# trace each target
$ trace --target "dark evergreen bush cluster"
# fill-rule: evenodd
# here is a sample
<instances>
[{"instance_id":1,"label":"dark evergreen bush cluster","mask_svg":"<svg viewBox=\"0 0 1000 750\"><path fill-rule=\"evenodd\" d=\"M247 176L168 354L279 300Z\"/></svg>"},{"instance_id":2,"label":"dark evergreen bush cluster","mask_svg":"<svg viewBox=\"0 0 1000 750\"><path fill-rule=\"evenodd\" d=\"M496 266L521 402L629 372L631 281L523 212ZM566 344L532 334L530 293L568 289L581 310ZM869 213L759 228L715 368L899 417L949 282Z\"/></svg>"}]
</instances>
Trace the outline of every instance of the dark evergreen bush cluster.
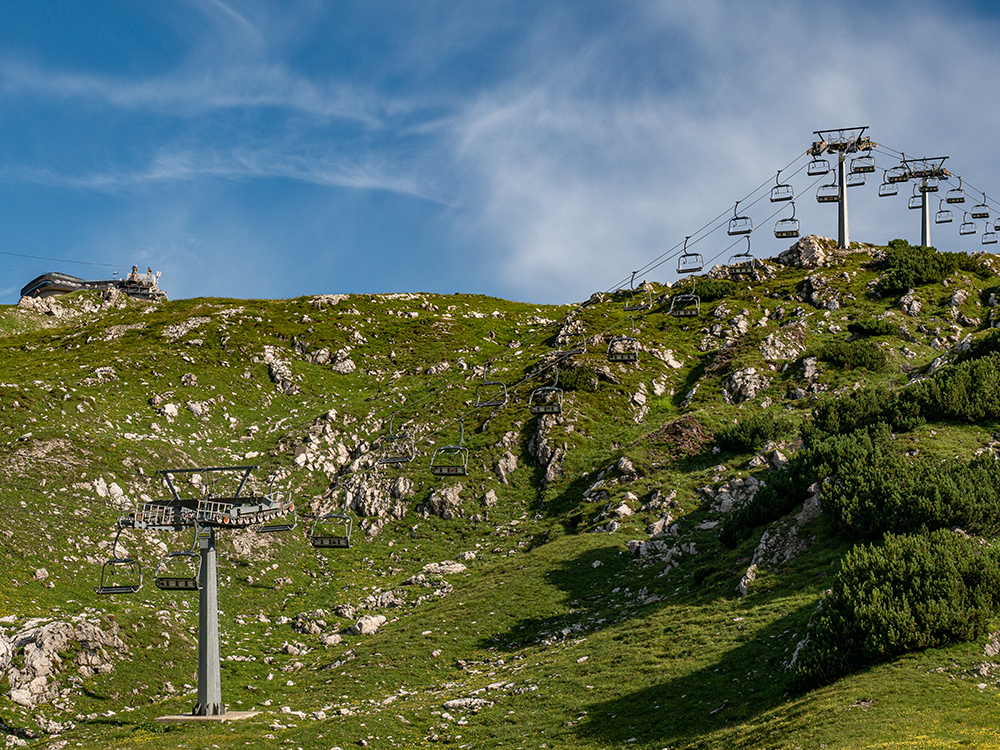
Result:
<instances>
[{"instance_id":1,"label":"dark evergreen bush cluster","mask_svg":"<svg viewBox=\"0 0 1000 750\"><path fill-rule=\"evenodd\" d=\"M879 538L885 533L911 533L929 529L960 527L978 535L993 535L1000 532L1000 463L990 457L974 459L967 463L959 460L943 463L935 459L910 459L902 454L892 439L888 426L881 424L849 434L828 439L812 449L820 465L829 473L824 480L822 499L839 532L849 538Z\"/></svg>"},{"instance_id":2,"label":"dark evergreen bush cluster","mask_svg":"<svg viewBox=\"0 0 1000 750\"><path fill-rule=\"evenodd\" d=\"M820 359L834 363L846 369L862 368L874 372L880 372L888 366L888 358L883 348L876 342L869 339L859 339L852 341L837 341L826 344L816 352L816 356Z\"/></svg>"},{"instance_id":3,"label":"dark evergreen bush cluster","mask_svg":"<svg viewBox=\"0 0 1000 750\"><path fill-rule=\"evenodd\" d=\"M886 536L880 544L857 546L844 557L831 589L810 624L808 640L798 655L795 680L799 688L811 688L834 680L857 669L915 649L974 639L985 633L1000 601L1000 568L996 551L950 530L939 530L923 536Z\"/></svg>"},{"instance_id":4,"label":"dark evergreen bush cluster","mask_svg":"<svg viewBox=\"0 0 1000 750\"><path fill-rule=\"evenodd\" d=\"M718 445L723 449L739 451L757 451L763 448L767 442L788 434L792 431L794 426L789 418L781 416L776 416L770 411L763 410L749 412L740 418L737 423L725 426L715 432Z\"/></svg>"},{"instance_id":5,"label":"dark evergreen bush cluster","mask_svg":"<svg viewBox=\"0 0 1000 750\"><path fill-rule=\"evenodd\" d=\"M816 407L812 425L808 428L806 437L819 433L827 435L847 432L883 421L899 431L908 431L928 420L953 420L972 422L1000 418L1000 353L991 352L975 359L968 359L940 370L931 377L894 391L882 386L868 388L826 399ZM988 350L986 344L981 349Z\"/></svg>"},{"instance_id":6,"label":"dark evergreen bush cluster","mask_svg":"<svg viewBox=\"0 0 1000 750\"><path fill-rule=\"evenodd\" d=\"M735 299L747 296L746 292L737 282L726 279L716 279L708 277L699 277L697 281L696 292L702 302L709 302L721 299Z\"/></svg>"},{"instance_id":7,"label":"dark evergreen bush cluster","mask_svg":"<svg viewBox=\"0 0 1000 750\"><path fill-rule=\"evenodd\" d=\"M894 239L889 244L883 264L886 271L880 280L877 291L883 294L904 293L910 289L926 284L939 283L956 271L967 271L985 279L993 274L984 264L965 253L957 252L941 252L925 246L912 246L903 239Z\"/></svg>"},{"instance_id":8,"label":"dark evergreen bush cluster","mask_svg":"<svg viewBox=\"0 0 1000 750\"><path fill-rule=\"evenodd\" d=\"M856 321L849 324L847 329L851 332L863 336L898 336L900 332L898 324L887 318L880 319L869 316L865 316Z\"/></svg>"}]
</instances>

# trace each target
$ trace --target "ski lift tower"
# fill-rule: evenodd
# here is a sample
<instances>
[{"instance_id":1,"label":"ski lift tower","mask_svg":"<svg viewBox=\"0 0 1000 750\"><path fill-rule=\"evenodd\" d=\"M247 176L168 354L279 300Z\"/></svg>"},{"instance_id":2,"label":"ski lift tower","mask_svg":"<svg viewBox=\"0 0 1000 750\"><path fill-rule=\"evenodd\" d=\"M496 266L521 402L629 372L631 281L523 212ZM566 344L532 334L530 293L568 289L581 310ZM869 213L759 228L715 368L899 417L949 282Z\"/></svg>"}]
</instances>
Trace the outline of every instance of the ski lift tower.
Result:
<instances>
[{"instance_id":1,"label":"ski lift tower","mask_svg":"<svg viewBox=\"0 0 1000 750\"><path fill-rule=\"evenodd\" d=\"M900 166L900 170L894 179L898 181L914 181L921 198L921 246L931 247L930 233L931 217L929 193L938 192L940 180L947 179L953 175L942 166L948 157L933 157L916 159L904 157Z\"/></svg>"},{"instance_id":2,"label":"ski lift tower","mask_svg":"<svg viewBox=\"0 0 1000 750\"><path fill-rule=\"evenodd\" d=\"M194 530L195 545L190 552L173 553L162 559L155 580L157 587L166 590L199 590L198 677L197 703L192 712L192 716L218 716L226 713L221 694L218 616L218 592L215 539L217 529L234 529L254 527L261 531L291 529L295 524L266 525L272 519L294 512L294 506L290 499L282 500L274 494L242 494L251 473L258 466L236 466L163 470L155 472L164 479L172 496L169 500L138 502L134 510L123 514L118 525L140 530L167 531ZM221 495L215 495L216 484L228 476L228 484L238 481L235 491ZM174 565L171 561L189 559L188 567L180 576L174 571L167 574L163 569Z\"/></svg>"},{"instance_id":3,"label":"ski lift tower","mask_svg":"<svg viewBox=\"0 0 1000 750\"><path fill-rule=\"evenodd\" d=\"M816 161L824 154L836 154L838 162L837 167L837 175L839 212L838 233L838 247L847 250L850 246L848 219L848 210L846 189L847 185L847 155L861 151L869 152L878 145L864 136L867 126L860 127L813 131L817 138L807 152Z\"/></svg>"}]
</instances>

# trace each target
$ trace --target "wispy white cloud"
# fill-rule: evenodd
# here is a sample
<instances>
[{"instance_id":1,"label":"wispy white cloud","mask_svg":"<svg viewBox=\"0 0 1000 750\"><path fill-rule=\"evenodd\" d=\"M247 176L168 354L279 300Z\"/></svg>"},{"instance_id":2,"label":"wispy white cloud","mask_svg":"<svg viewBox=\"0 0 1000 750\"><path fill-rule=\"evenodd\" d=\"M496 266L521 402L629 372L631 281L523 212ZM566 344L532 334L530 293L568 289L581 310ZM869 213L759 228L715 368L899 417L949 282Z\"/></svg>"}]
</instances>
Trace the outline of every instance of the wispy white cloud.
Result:
<instances>
[{"instance_id":1,"label":"wispy white cloud","mask_svg":"<svg viewBox=\"0 0 1000 750\"><path fill-rule=\"evenodd\" d=\"M567 49L553 36L517 79L481 95L468 106L454 128L454 158L476 189L466 207L464 231L490 240L500 249L493 261L513 297L574 299L628 276L629 270L660 254L760 184L807 148L815 128L868 124L872 136L895 148L950 152L954 162L988 180L998 165L983 128L1000 120L998 98L983 94L981 70L996 69L1000 56L988 29L949 15L945 7L923 3L880 10L867 5L859 21L859 5L826 6L821 19L809 3L663 2L647 3L645 16L630 19L631 27L609 29L584 49ZM916 223L899 205L877 200L872 189L852 195L853 237L883 242L895 236L913 236ZM836 215L807 195L799 197L798 215L812 232L836 233ZM637 55L648 55L648 68L682 73L660 85L629 73ZM760 254L771 255L786 247L772 237L769 226L753 237ZM712 247L726 260L729 241L724 232ZM656 53L655 40L669 39L673 48ZM891 21L895 42L888 44L884 28Z\"/></svg>"},{"instance_id":2,"label":"wispy white cloud","mask_svg":"<svg viewBox=\"0 0 1000 750\"><path fill-rule=\"evenodd\" d=\"M46 169L6 171L7 181L14 181L115 193L180 182L191 182L204 179L244 180L251 179L287 179L319 186L388 191L447 205L451 202L430 184L413 175L405 174L400 165L385 157L376 154L353 158L337 156L308 156L267 149L255 150L235 150L225 151L175 151L158 153L145 168L135 171L106 172L69 175Z\"/></svg>"}]
</instances>

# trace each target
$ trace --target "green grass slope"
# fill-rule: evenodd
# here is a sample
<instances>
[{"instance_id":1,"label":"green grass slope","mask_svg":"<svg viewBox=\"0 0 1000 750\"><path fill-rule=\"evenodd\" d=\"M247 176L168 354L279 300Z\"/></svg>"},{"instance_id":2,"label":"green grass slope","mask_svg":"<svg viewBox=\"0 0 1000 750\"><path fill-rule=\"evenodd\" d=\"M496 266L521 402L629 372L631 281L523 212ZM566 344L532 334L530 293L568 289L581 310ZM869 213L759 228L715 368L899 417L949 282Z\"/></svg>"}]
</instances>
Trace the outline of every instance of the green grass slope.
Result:
<instances>
[{"instance_id":1,"label":"green grass slope","mask_svg":"<svg viewBox=\"0 0 1000 750\"><path fill-rule=\"evenodd\" d=\"M997 278L986 255L973 265L937 260L930 276L892 259L900 245L829 257L825 266L805 269L765 262L753 278L732 278L724 267L699 279L703 314L686 318L668 314L672 288L650 284L651 308L627 311L634 299L624 292L569 306L526 305L471 295L335 295L276 301L197 299L150 304L83 293L59 300L64 316L0 308L0 552L8 574L0 579L0 721L12 744L50 748L296 747L830 748L1000 746L997 668L984 653L987 632L880 659L860 659L844 675L801 688L795 666L814 615L848 553L864 540L830 502L851 487L847 458L825 473L795 456L841 456L820 438L854 444L857 424L895 419L877 410L895 395L918 416L892 424L891 440L903 468L994 455L998 413L946 411L932 394L955 386L964 361L990 362ZM252 487L294 496L300 516L297 530L279 535L229 529L219 533L223 697L230 709L261 712L234 723L160 724L155 717L191 711L197 684L197 597L155 589L151 573L164 553L191 545L185 535L125 530L119 547L142 560L146 584L132 596L94 594L122 508L168 495L157 469L258 464ZM24 633L52 622L90 623L121 640L121 648L72 641L46 671L44 699L15 701L34 653ZM351 550L314 550L306 540L314 516L345 502L356 526ZM460 441L470 451L467 477L437 478L428 470L435 449ZM557 364L564 412L541 418L527 410L533 389L554 383ZM393 433L413 438L417 456L396 466L377 463L392 418ZM638 363L610 362L606 352L619 336L638 340ZM375 634L355 635L351 626L368 614L386 618ZM476 407L498 389L504 383L510 400L502 408ZM829 410L856 394L879 393L850 412ZM818 482L823 512L809 512L812 481ZM463 563L443 575L425 567L444 560ZM744 596L736 589L752 564L756 574ZM974 542L991 551L991 535L971 529Z\"/></svg>"}]
</instances>

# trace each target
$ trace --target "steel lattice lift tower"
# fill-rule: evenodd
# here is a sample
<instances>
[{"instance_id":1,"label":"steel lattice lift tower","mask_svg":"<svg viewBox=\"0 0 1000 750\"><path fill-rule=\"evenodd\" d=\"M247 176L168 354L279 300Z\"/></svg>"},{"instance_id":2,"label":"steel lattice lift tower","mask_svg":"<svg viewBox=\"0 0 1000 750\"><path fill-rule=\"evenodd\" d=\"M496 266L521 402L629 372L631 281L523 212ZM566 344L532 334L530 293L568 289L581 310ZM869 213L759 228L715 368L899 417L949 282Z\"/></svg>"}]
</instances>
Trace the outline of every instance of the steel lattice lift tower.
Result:
<instances>
[{"instance_id":1,"label":"steel lattice lift tower","mask_svg":"<svg viewBox=\"0 0 1000 750\"><path fill-rule=\"evenodd\" d=\"M834 189L824 196L817 192L817 199L821 202L839 202L838 248L849 249L850 244L846 187L864 183L864 174L874 171L874 163L869 165L871 151L878 145L863 135L868 126L813 131L817 138L807 152L813 159L807 171L809 175L816 176L828 173L830 169L829 162L821 157L825 154L837 154L837 182L822 187ZM848 178L847 155L865 151L867 157L861 157L858 165L852 166L851 175L860 175L861 179L858 183L851 183Z\"/></svg>"}]
</instances>

